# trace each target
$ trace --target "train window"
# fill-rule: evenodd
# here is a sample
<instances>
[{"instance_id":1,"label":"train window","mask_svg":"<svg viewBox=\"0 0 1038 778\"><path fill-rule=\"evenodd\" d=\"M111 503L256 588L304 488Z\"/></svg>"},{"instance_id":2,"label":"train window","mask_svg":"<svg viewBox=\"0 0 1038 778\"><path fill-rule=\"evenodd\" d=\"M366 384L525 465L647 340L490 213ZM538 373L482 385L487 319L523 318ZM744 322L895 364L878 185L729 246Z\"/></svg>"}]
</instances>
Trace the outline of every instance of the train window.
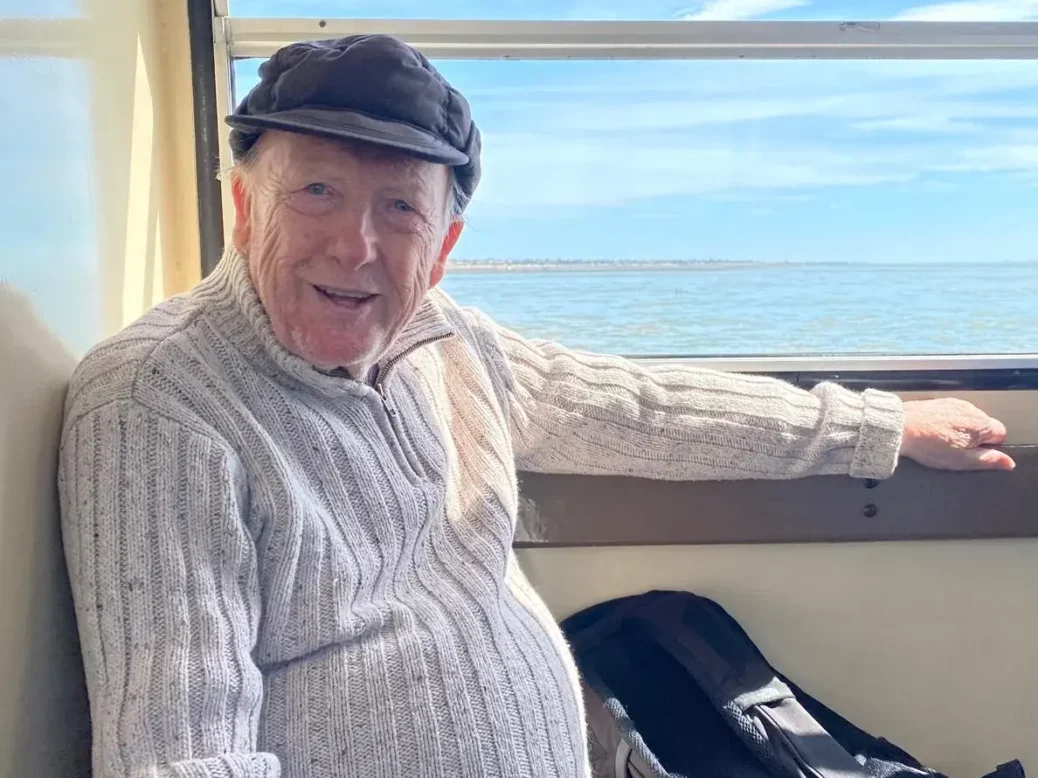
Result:
<instances>
[{"instance_id":1,"label":"train window","mask_svg":"<svg viewBox=\"0 0 1038 778\"><path fill-rule=\"evenodd\" d=\"M236 100L256 83L259 59L290 40L367 31L386 31L414 41L468 98L484 135L484 174L443 287L460 303L476 305L525 335L555 339L575 347L642 357L907 357L1034 355L1038 318L1038 257L1032 229L1038 215L1038 74L1038 4L909 0L691 0L679 1L355 0L346 9L331 0L234 0L227 35L227 59Z\"/></svg>"},{"instance_id":2,"label":"train window","mask_svg":"<svg viewBox=\"0 0 1038 778\"><path fill-rule=\"evenodd\" d=\"M576 347L635 355L982 354L1032 352L1038 327L1038 256L1032 228L1038 217L1038 74L1030 61L712 61L446 60L436 64L468 97L484 133L484 175L444 287L460 302L476 305L525 334L561 340ZM235 65L239 94L256 82L256 59Z\"/></svg>"}]
</instances>

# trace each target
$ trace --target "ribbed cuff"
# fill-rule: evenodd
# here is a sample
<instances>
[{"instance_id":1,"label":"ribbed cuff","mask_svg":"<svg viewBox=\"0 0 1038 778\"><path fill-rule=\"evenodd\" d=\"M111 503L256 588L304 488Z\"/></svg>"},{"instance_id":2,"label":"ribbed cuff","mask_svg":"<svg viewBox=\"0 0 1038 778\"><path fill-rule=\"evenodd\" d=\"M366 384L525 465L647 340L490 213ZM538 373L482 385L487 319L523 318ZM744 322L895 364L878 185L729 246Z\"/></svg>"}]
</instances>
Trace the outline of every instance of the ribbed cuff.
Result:
<instances>
[{"instance_id":1,"label":"ribbed cuff","mask_svg":"<svg viewBox=\"0 0 1038 778\"><path fill-rule=\"evenodd\" d=\"M903 403L897 395L868 388L862 395L864 406L858 441L850 469L850 476L857 478L869 478L884 479L892 475L896 467L903 437L904 425Z\"/></svg>"}]
</instances>

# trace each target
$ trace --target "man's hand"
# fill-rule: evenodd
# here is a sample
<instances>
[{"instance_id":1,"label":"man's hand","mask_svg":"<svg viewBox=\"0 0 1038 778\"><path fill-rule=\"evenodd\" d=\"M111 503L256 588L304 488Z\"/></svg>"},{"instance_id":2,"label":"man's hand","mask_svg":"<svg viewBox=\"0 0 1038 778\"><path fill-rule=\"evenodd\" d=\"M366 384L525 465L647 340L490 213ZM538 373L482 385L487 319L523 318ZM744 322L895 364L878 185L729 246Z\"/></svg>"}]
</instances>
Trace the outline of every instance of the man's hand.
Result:
<instances>
[{"instance_id":1,"label":"man's hand","mask_svg":"<svg viewBox=\"0 0 1038 778\"><path fill-rule=\"evenodd\" d=\"M968 402L951 398L905 402L904 407L905 427L901 455L930 467L951 470L1012 470L1016 464L1007 454L992 447L1002 444L1007 436L1005 426Z\"/></svg>"}]
</instances>

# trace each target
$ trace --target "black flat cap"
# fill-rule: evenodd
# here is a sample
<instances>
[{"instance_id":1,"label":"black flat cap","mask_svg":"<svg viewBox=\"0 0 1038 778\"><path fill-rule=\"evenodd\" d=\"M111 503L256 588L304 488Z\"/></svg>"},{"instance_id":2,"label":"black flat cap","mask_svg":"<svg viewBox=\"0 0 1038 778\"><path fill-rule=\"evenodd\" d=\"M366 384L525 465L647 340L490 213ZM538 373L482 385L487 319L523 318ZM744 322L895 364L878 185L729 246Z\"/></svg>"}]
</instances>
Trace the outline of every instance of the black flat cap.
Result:
<instances>
[{"instance_id":1,"label":"black flat cap","mask_svg":"<svg viewBox=\"0 0 1038 778\"><path fill-rule=\"evenodd\" d=\"M265 130L274 129L335 139L358 140L399 149L422 159L453 166L458 183L469 201L480 178L480 136L465 98L451 86L419 51L388 35L356 35L338 39L295 43L281 49L259 67L260 81L226 120L231 127L230 142L235 161L245 156Z\"/></svg>"}]
</instances>

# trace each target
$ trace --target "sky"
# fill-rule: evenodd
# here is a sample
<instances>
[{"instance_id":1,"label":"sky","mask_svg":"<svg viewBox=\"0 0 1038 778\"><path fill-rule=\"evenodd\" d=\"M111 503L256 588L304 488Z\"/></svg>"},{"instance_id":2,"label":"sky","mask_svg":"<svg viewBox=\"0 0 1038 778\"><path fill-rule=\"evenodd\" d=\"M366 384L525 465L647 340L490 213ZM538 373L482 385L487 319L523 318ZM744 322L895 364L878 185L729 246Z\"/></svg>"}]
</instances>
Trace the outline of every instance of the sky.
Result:
<instances>
[{"instance_id":1,"label":"sky","mask_svg":"<svg viewBox=\"0 0 1038 778\"><path fill-rule=\"evenodd\" d=\"M583 61L437 61L436 66L467 97L484 138L484 177L468 215L468 227L454 255L458 258L724 259L768 261L1038 261L1033 230L1038 204L1038 68L1029 61ZM308 0L231 0L231 13L246 16L363 16L413 18L709 19L1038 20L1038 0L980 0L926 4L902 0L609 0L565 2L554 0ZM254 85L257 60L238 63L238 97Z\"/></svg>"}]
</instances>

